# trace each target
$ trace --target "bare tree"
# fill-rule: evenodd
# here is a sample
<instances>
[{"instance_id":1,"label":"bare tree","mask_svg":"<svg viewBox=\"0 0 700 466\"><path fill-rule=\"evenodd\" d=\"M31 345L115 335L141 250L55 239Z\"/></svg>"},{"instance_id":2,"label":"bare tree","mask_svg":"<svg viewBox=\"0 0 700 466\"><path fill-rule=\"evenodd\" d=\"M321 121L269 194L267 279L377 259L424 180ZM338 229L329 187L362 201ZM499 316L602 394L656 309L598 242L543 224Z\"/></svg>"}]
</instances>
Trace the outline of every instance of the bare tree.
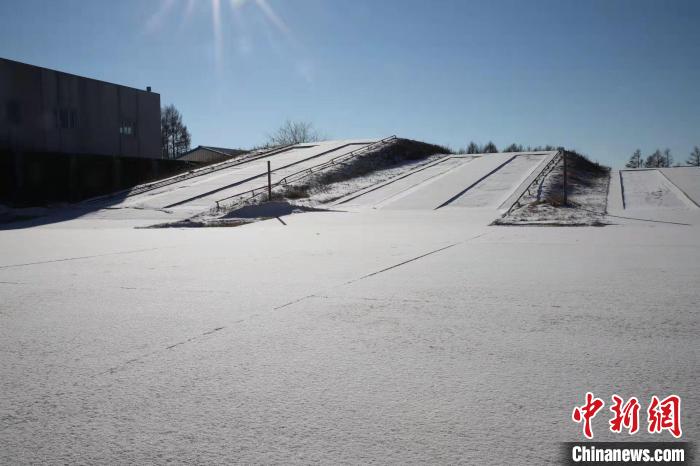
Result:
<instances>
[{"instance_id":1,"label":"bare tree","mask_svg":"<svg viewBox=\"0 0 700 466\"><path fill-rule=\"evenodd\" d=\"M512 144L504 149L503 152L523 152L523 146L518 144L512 143L514 144Z\"/></svg>"},{"instance_id":2,"label":"bare tree","mask_svg":"<svg viewBox=\"0 0 700 466\"><path fill-rule=\"evenodd\" d=\"M482 149L483 154L484 153L497 153L499 152L496 146L493 142L489 141Z\"/></svg>"},{"instance_id":3,"label":"bare tree","mask_svg":"<svg viewBox=\"0 0 700 466\"><path fill-rule=\"evenodd\" d=\"M657 168L666 166L666 160L664 156L658 148L655 152L647 157L644 163L644 167L649 168Z\"/></svg>"},{"instance_id":4,"label":"bare tree","mask_svg":"<svg viewBox=\"0 0 700 466\"><path fill-rule=\"evenodd\" d=\"M637 149L630 158L626 165L627 168L640 168L642 165L641 149Z\"/></svg>"},{"instance_id":5,"label":"bare tree","mask_svg":"<svg viewBox=\"0 0 700 466\"><path fill-rule=\"evenodd\" d=\"M671 166L673 162L673 157L669 148L666 148L663 153L664 154L665 164L666 167L671 167Z\"/></svg>"},{"instance_id":6,"label":"bare tree","mask_svg":"<svg viewBox=\"0 0 700 466\"><path fill-rule=\"evenodd\" d=\"M467 155L468 154L476 154L481 153L481 151L479 147L474 141L470 142L466 150Z\"/></svg>"},{"instance_id":7,"label":"bare tree","mask_svg":"<svg viewBox=\"0 0 700 466\"><path fill-rule=\"evenodd\" d=\"M191 141L191 136L186 125L183 125L182 116L174 105L169 105L161 109L161 131L162 153L163 158L175 159L186 152L190 149Z\"/></svg>"},{"instance_id":8,"label":"bare tree","mask_svg":"<svg viewBox=\"0 0 700 466\"><path fill-rule=\"evenodd\" d=\"M320 135L314 128L312 123L309 122L288 120L272 134L268 136L268 145L272 146L305 143L320 140Z\"/></svg>"},{"instance_id":9,"label":"bare tree","mask_svg":"<svg viewBox=\"0 0 700 466\"><path fill-rule=\"evenodd\" d=\"M700 147L696 146L695 146L693 151L690 154L690 156L686 162L687 164L691 166L700 167Z\"/></svg>"}]
</instances>

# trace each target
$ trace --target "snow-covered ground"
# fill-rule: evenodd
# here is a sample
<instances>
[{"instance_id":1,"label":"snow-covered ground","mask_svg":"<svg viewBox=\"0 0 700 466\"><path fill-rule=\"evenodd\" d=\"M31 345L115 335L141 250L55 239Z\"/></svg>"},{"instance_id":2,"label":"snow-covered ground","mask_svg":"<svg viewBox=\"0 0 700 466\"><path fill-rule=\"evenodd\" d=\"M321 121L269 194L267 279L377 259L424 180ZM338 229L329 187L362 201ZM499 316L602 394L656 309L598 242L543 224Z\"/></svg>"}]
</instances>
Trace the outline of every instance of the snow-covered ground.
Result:
<instances>
[{"instance_id":1,"label":"snow-covered ground","mask_svg":"<svg viewBox=\"0 0 700 466\"><path fill-rule=\"evenodd\" d=\"M581 440L580 426L570 421L571 411L588 390L607 400L613 392L648 400L651 394L683 396L683 437L694 440L700 434L699 291L700 262L699 227L649 223L617 225L600 228L504 228L475 223L460 209L402 211L312 212L231 228L136 230L85 218L36 228L0 232L0 463L142 463L189 462L212 463L398 463L545 464L559 461L559 442ZM605 415L594 421L596 440L627 439L607 432Z\"/></svg>"},{"instance_id":2,"label":"snow-covered ground","mask_svg":"<svg viewBox=\"0 0 700 466\"><path fill-rule=\"evenodd\" d=\"M619 216L606 228L507 228L489 225L503 207L497 203L519 196L543 161L496 156L434 159L388 180L378 173L377 189L363 187L367 204L290 215L289 204L264 204L232 215L278 217L233 228L134 229L167 214L152 209L115 209L100 216L92 214L0 233L0 464L41 463L307 463L558 464L561 442L582 440L581 427L571 421L571 412L589 390L608 402L613 392L647 402L652 395L681 395L684 440L700 436L700 315L700 242L700 220L691 209L665 209L686 220L673 223L658 221L659 209L645 210L656 221L638 220L622 207L618 172L611 177L608 212ZM594 419L595 440L629 440L627 436L607 431L607 412ZM464 195L479 193L477 206L434 207ZM636 434L634 439L672 440L670 435ZM412 199L419 207L393 208Z\"/></svg>"}]
</instances>

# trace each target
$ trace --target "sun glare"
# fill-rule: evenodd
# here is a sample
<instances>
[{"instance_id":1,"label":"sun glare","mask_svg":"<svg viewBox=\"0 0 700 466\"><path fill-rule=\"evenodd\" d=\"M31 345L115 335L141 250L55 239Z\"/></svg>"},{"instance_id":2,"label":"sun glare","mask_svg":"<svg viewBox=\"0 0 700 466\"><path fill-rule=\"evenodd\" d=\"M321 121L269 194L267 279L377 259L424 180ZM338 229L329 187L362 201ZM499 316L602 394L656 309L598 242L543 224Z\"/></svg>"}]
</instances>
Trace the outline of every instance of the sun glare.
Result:
<instances>
[{"instance_id":1,"label":"sun glare","mask_svg":"<svg viewBox=\"0 0 700 466\"><path fill-rule=\"evenodd\" d=\"M257 9L268 24L275 30L283 36L285 40L295 47L300 45L284 20L267 0L229 0L233 20L231 25L225 24L222 8L222 0L199 1L195 0L161 0L157 9L146 22L145 28L147 33L155 33L161 30L166 26L170 16L178 11L182 11L181 23L186 23L191 19L197 9L205 5L209 7L211 14L211 25L213 44L213 52L217 66L221 65L225 52L224 28L229 27L235 31L237 38L235 48L239 53L246 54L251 51L252 45L246 33L246 21L244 11L250 7Z\"/></svg>"}]
</instances>

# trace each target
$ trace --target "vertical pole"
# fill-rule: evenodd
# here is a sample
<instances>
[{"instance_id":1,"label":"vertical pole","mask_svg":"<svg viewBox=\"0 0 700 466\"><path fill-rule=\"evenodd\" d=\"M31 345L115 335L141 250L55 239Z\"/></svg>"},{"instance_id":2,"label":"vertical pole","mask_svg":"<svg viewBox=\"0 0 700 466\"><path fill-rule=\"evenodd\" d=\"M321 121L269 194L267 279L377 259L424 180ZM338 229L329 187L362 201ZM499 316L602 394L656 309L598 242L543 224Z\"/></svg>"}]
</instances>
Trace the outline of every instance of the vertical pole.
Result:
<instances>
[{"instance_id":1,"label":"vertical pole","mask_svg":"<svg viewBox=\"0 0 700 466\"><path fill-rule=\"evenodd\" d=\"M272 201L272 197L271 176L271 163L268 159L267 164L267 168L268 188L268 201Z\"/></svg>"},{"instance_id":2,"label":"vertical pole","mask_svg":"<svg viewBox=\"0 0 700 466\"><path fill-rule=\"evenodd\" d=\"M568 182L567 166L567 162L566 151L563 151L563 193L564 205L567 206L568 204L567 186Z\"/></svg>"}]
</instances>

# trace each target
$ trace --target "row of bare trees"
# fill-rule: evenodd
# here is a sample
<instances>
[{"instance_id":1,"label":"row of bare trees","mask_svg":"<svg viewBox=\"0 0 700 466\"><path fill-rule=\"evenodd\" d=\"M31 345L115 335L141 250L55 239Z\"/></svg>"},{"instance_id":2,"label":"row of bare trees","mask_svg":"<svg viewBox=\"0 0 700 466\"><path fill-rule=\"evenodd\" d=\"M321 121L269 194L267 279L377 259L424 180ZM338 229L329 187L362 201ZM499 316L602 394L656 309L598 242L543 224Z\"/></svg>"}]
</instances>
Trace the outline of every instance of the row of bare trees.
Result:
<instances>
[{"instance_id":1,"label":"row of bare trees","mask_svg":"<svg viewBox=\"0 0 700 466\"><path fill-rule=\"evenodd\" d=\"M181 114L173 104L161 108L161 145L163 158L176 159L191 149L191 136L187 127L184 123ZM323 138L310 122L288 120L269 136L264 146L267 147L312 142Z\"/></svg>"},{"instance_id":2,"label":"row of bare trees","mask_svg":"<svg viewBox=\"0 0 700 466\"><path fill-rule=\"evenodd\" d=\"M644 157L640 149L636 149L626 164L626 168L652 168L669 167L673 166L674 159L669 148L663 150L657 149L652 153ZM686 165L700 167L700 147L695 146L685 163ZM679 164L674 165L679 167Z\"/></svg>"},{"instance_id":3,"label":"row of bare trees","mask_svg":"<svg viewBox=\"0 0 700 466\"><path fill-rule=\"evenodd\" d=\"M500 151L495 144L490 141L484 145L479 145L473 141L465 148L459 149L458 153L475 154L497 153ZM549 151L557 150L557 148L550 145L533 147L529 146L525 147L521 144L513 143L503 149L502 152Z\"/></svg>"},{"instance_id":4,"label":"row of bare trees","mask_svg":"<svg viewBox=\"0 0 700 466\"><path fill-rule=\"evenodd\" d=\"M182 116L173 104L161 108L161 149L163 158L173 159L177 158L186 152L190 150L191 142L191 136L186 125L183 123Z\"/></svg>"}]
</instances>

